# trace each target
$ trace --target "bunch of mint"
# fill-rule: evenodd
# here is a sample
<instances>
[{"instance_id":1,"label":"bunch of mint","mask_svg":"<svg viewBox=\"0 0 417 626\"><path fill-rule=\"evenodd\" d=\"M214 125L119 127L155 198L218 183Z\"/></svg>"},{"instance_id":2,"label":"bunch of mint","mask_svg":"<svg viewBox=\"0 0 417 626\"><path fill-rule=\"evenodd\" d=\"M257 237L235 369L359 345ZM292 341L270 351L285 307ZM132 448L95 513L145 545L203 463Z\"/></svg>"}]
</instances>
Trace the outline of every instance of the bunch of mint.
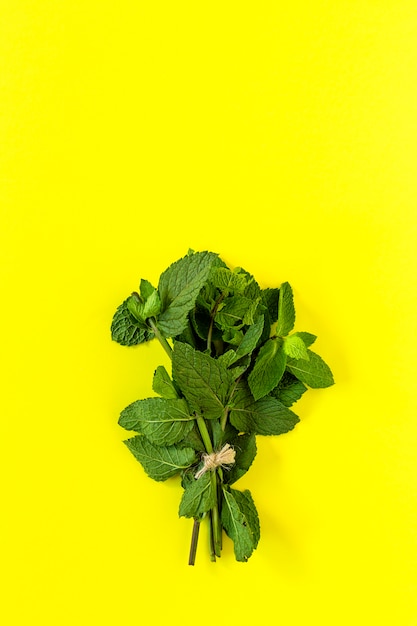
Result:
<instances>
[{"instance_id":1,"label":"bunch of mint","mask_svg":"<svg viewBox=\"0 0 417 626\"><path fill-rule=\"evenodd\" d=\"M278 288L261 289L251 274L240 268L229 269L216 253L190 251L187 255L174 263L161 274L157 288L142 278L138 293L133 293L118 307L111 325L112 339L124 346L132 346L157 339L172 360L172 375L161 364L153 375L153 390L157 396L135 401L121 412L119 425L138 434L125 441L126 445L152 479L161 482L179 474L183 491L178 514L194 520L189 562L194 565L200 524L204 518L209 524L210 554L213 561L221 555L223 530L233 541L237 561L248 561L260 538L259 518L250 491L237 489L233 486L249 469L256 455L256 435L279 435L292 430L300 419L290 408L309 388L327 387L333 384L332 373L322 358L309 348L317 338L308 332L293 332L295 317L292 289L287 281Z\"/></svg>"}]
</instances>

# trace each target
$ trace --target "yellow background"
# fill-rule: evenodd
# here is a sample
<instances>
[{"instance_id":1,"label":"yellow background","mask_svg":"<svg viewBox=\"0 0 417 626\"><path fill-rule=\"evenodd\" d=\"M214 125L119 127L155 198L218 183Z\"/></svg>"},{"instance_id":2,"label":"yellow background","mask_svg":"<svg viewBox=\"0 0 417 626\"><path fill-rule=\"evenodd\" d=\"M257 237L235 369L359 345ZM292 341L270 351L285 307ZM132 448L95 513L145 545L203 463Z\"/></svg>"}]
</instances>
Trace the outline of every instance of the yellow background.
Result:
<instances>
[{"instance_id":1,"label":"yellow background","mask_svg":"<svg viewBox=\"0 0 417 626\"><path fill-rule=\"evenodd\" d=\"M143 2L139 0L4 0L0 1L1 350L1 615L4 626L37 625L204 624L367 625L417 626L416 388L417 10L415 0L367 0L300 2ZM153 369L167 359L157 344L128 350L110 342L109 327L115 308L143 277L153 280L188 248L216 250L231 266L240 265L253 273L264 288L289 280L296 294L297 328L318 334L317 350L332 367L337 384L332 389L311 391L296 405L302 421L293 432L278 438L260 438L256 463L238 486L251 489L261 517L262 535L258 549L247 564L236 563L228 540L221 561L209 563L203 531L194 569L187 564L191 522L177 517L180 490L175 480L160 484L149 480L121 442L125 435L117 425L118 412L133 400L150 395Z\"/></svg>"}]
</instances>

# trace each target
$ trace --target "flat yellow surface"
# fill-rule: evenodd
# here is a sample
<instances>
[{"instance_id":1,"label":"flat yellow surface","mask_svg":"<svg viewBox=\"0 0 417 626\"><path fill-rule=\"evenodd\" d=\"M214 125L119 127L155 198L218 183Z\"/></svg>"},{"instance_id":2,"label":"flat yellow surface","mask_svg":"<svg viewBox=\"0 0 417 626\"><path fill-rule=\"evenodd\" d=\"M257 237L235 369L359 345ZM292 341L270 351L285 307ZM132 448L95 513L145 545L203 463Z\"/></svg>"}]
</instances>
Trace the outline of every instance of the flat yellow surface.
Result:
<instances>
[{"instance_id":1,"label":"flat yellow surface","mask_svg":"<svg viewBox=\"0 0 417 626\"><path fill-rule=\"evenodd\" d=\"M0 4L1 348L1 623L6 626L182 624L284 624L288 626L417 626L417 439L416 362L417 253L417 7L415 0L316 2L143 2L139 0L2 0ZM203 530L195 568L187 566L191 522L177 517L180 489L175 480L160 484L151 481L122 444L124 434L117 424L118 412L133 400L150 395L153 369L167 359L157 344L127 350L110 341L109 325L116 306L145 278L152 280L189 248L214 250L233 266L244 266L265 288L289 280L295 292L297 328L318 334L317 350L335 371L335 387L309 392L296 406L302 421L293 432L278 438L260 438L256 463L237 486L251 489L261 517L262 541L248 564L235 563L229 540L218 563L209 563Z\"/></svg>"}]
</instances>

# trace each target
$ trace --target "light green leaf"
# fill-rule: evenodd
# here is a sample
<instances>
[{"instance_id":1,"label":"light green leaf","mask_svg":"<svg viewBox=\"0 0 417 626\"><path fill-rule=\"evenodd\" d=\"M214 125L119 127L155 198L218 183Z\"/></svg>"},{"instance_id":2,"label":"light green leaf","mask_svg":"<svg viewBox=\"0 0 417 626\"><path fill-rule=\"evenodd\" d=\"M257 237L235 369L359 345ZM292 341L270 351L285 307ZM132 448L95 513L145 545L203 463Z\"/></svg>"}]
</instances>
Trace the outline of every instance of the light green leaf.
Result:
<instances>
[{"instance_id":1,"label":"light green leaf","mask_svg":"<svg viewBox=\"0 0 417 626\"><path fill-rule=\"evenodd\" d=\"M298 332L294 333L294 336L300 337L302 339L304 343L307 348L309 347L314 343L317 338L317 336L313 334L307 332L301 331L302 332Z\"/></svg>"},{"instance_id":2,"label":"light green leaf","mask_svg":"<svg viewBox=\"0 0 417 626\"><path fill-rule=\"evenodd\" d=\"M117 309L112 321L111 330L112 339L118 343L125 346L134 346L149 341L154 338L154 334L133 316L128 307L128 303L131 298L130 296Z\"/></svg>"},{"instance_id":3,"label":"light green leaf","mask_svg":"<svg viewBox=\"0 0 417 626\"><path fill-rule=\"evenodd\" d=\"M199 478L187 481L182 497L179 508L179 517L183 516L188 518L201 516L204 513L210 510L216 504L216 488L211 479L211 473L209 470Z\"/></svg>"},{"instance_id":4,"label":"light green leaf","mask_svg":"<svg viewBox=\"0 0 417 626\"><path fill-rule=\"evenodd\" d=\"M236 392L233 397L233 406L230 411L229 418L231 423L238 431L248 433L255 433L261 435L278 435L291 431L299 421L299 417L275 398L269 396L255 401L246 383L242 380L239 384Z\"/></svg>"},{"instance_id":5,"label":"light green leaf","mask_svg":"<svg viewBox=\"0 0 417 626\"><path fill-rule=\"evenodd\" d=\"M259 540L259 520L257 512L249 491L241 492L234 489L223 487L223 503L221 515L222 524L228 536L233 540L235 556L237 561L246 562L251 555Z\"/></svg>"},{"instance_id":6,"label":"light green leaf","mask_svg":"<svg viewBox=\"0 0 417 626\"><path fill-rule=\"evenodd\" d=\"M222 292L227 292L231 291L238 294L243 293L248 283L246 275L238 274L225 267L220 267L214 269L210 275L210 282L218 289Z\"/></svg>"},{"instance_id":7,"label":"light green leaf","mask_svg":"<svg viewBox=\"0 0 417 626\"><path fill-rule=\"evenodd\" d=\"M168 399L155 397L136 401L131 404L122 411L118 424L128 430L134 430L145 435L148 440L157 445L171 446L181 440L189 433L192 428L194 419L189 413L188 405L184 399Z\"/></svg>"},{"instance_id":8,"label":"light green leaf","mask_svg":"<svg viewBox=\"0 0 417 626\"><path fill-rule=\"evenodd\" d=\"M287 366L288 369L296 378L310 387L315 388L323 388L328 387L334 384L334 381L332 373L329 367L319 355L308 349L309 360L299 359L288 359Z\"/></svg>"},{"instance_id":9,"label":"light green leaf","mask_svg":"<svg viewBox=\"0 0 417 626\"><path fill-rule=\"evenodd\" d=\"M160 312L161 308L161 301L157 290L155 290L147 299L144 306L144 314L145 318L154 317L158 316Z\"/></svg>"},{"instance_id":10,"label":"light green leaf","mask_svg":"<svg viewBox=\"0 0 417 626\"><path fill-rule=\"evenodd\" d=\"M248 383L255 400L257 400L265 396L277 385L285 370L286 362L286 356L282 348L282 340L278 338L274 339L270 339L260 348L259 353L256 358L254 366L248 377Z\"/></svg>"},{"instance_id":11,"label":"light green leaf","mask_svg":"<svg viewBox=\"0 0 417 626\"><path fill-rule=\"evenodd\" d=\"M295 312L292 288L288 282L284 282L280 288L278 306L278 318L276 330L277 335L283 337L289 334L293 328L295 323Z\"/></svg>"},{"instance_id":12,"label":"light green leaf","mask_svg":"<svg viewBox=\"0 0 417 626\"><path fill-rule=\"evenodd\" d=\"M162 312L159 316L157 325L165 337L172 337L180 334L184 329L187 323L187 315L194 306L197 296L207 280L212 266L218 257L212 252L200 252L182 258L171 265L160 277L158 290L161 300Z\"/></svg>"},{"instance_id":13,"label":"light green leaf","mask_svg":"<svg viewBox=\"0 0 417 626\"><path fill-rule=\"evenodd\" d=\"M284 339L283 349L286 355L293 358L309 360L309 355L303 339L294 334L289 336Z\"/></svg>"},{"instance_id":14,"label":"light green leaf","mask_svg":"<svg viewBox=\"0 0 417 626\"><path fill-rule=\"evenodd\" d=\"M170 399L174 399L179 397L178 393L173 382L170 377L165 367L161 365L157 367L154 373L153 382L152 387L154 392L164 398Z\"/></svg>"},{"instance_id":15,"label":"light green leaf","mask_svg":"<svg viewBox=\"0 0 417 626\"><path fill-rule=\"evenodd\" d=\"M224 410L226 401L234 381L233 373L215 359L204 353L194 350L191 346L179 342L175 342L173 351L172 368L174 382L178 385L190 405L191 409L208 419L215 419L220 417Z\"/></svg>"},{"instance_id":16,"label":"light green leaf","mask_svg":"<svg viewBox=\"0 0 417 626\"><path fill-rule=\"evenodd\" d=\"M196 454L194 450L190 448L181 448L174 446L157 446L153 444L145 437L139 435L125 441L125 444L135 457L142 465L149 477L157 481L164 481L186 469L195 463L196 459Z\"/></svg>"}]
</instances>

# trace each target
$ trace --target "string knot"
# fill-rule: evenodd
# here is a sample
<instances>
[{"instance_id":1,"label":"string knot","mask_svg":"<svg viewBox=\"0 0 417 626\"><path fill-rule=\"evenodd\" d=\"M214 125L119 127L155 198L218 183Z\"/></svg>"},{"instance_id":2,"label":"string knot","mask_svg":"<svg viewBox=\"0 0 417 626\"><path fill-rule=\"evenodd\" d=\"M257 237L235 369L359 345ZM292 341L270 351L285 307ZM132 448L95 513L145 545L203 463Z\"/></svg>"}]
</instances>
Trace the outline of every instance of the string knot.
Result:
<instances>
[{"instance_id":1,"label":"string knot","mask_svg":"<svg viewBox=\"0 0 417 626\"><path fill-rule=\"evenodd\" d=\"M216 468L235 463L235 450L230 446L227 442L219 452L213 452L209 454L206 453L202 455L203 466L195 475L195 479L198 479L208 471L211 470L215 470Z\"/></svg>"}]
</instances>

